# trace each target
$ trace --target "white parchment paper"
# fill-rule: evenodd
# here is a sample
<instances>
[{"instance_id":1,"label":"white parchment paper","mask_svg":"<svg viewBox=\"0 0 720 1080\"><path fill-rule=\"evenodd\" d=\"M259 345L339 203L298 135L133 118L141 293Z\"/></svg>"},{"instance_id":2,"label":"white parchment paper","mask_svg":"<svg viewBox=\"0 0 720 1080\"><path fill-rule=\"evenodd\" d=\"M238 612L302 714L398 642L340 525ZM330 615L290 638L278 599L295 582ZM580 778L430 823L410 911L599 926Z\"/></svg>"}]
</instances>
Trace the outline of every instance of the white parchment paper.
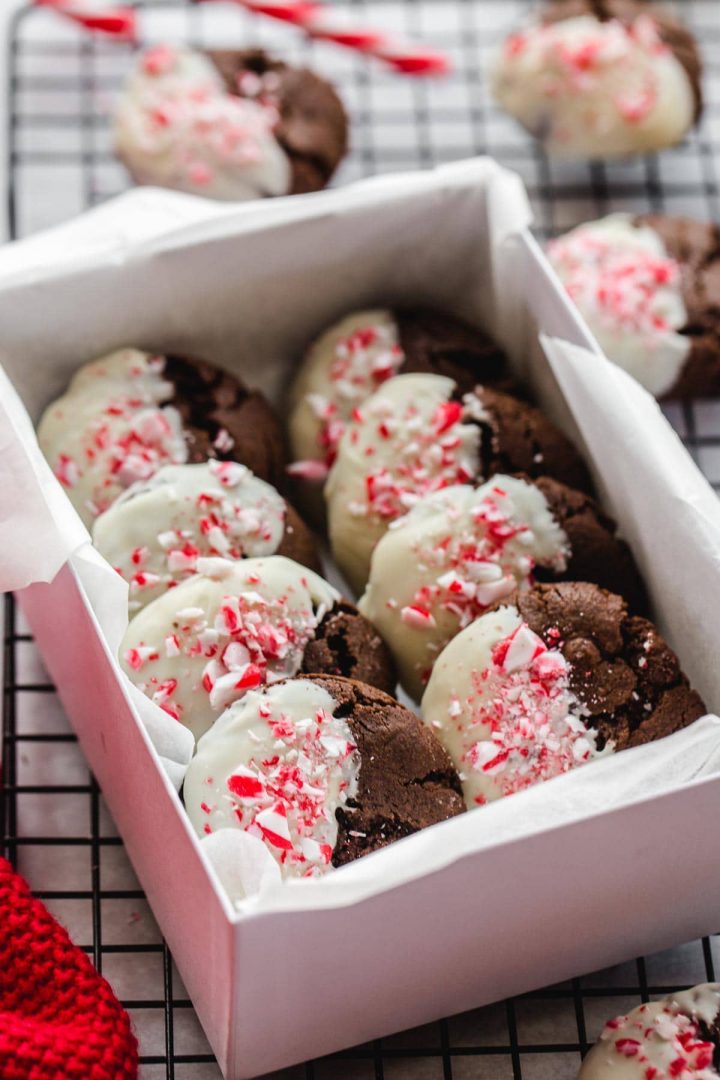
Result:
<instances>
[{"instance_id":1,"label":"white parchment paper","mask_svg":"<svg viewBox=\"0 0 720 1080\"><path fill-rule=\"evenodd\" d=\"M49 234L0 250L0 353L8 380L0 385L0 541L6 554L0 573L2 588L20 588L32 580L49 580L69 557L111 651L116 651L127 621L125 585L91 547L77 516L39 455L31 425L81 363L121 345L208 356L280 401L290 372L308 339L352 307L407 302L446 307L490 330L507 346L518 368L529 375L543 404L585 448L601 491L635 551L651 590L661 626L711 709L720 703L715 621L720 605L720 512L716 498L647 394L598 355L527 236L530 213L519 180L487 159L477 159L428 172L377 178L339 191L236 207L153 190L135 191ZM247 853L247 880L222 860L243 860L242 844L222 841L211 853L217 875L240 897L250 881L264 883L259 897L241 900L245 910L339 906L437 869L473 851L700 781L720 769L720 720L713 716L666 740L612 757L408 839L317 882L278 884L275 875L263 872L256 850ZM190 734L134 689L131 699L176 787L193 749Z\"/></svg>"}]
</instances>

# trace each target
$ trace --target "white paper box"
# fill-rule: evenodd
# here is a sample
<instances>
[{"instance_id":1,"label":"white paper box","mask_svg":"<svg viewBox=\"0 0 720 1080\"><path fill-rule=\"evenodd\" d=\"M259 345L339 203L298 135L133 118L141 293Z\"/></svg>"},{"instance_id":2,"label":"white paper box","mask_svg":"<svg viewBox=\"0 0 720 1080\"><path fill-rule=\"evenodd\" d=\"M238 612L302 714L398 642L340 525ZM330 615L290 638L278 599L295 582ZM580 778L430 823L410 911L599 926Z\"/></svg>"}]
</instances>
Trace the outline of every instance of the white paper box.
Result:
<instances>
[{"instance_id":1,"label":"white paper box","mask_svg":"<svg viewBox=\"0 0 720 1080\"><path fill-rule=\"evenodd\" d=\"M83 542L83 531L36 452L25 416L8 384L0 397L0 541L7 555L3 584L23 585L22 606L226 1077L248 1077L717 930L720 844L714 824L720 804L720 720L711 716L669 740L618 755L400 842L320 881L287 883L234 911L201 851L175 792L191 748L164 726L163 714L128 686L113 657L123 626L123 584ZM48 236L0 252L0 349L7 374L34 421L80 363L121 344L207 356L239 371L277 396L303 343L330 321L351 307L411 300L448 306L486 326L510 346L545 406L586 449L608 507L618 517L652 589L658 620L711 709L720 707L717 613L720 609L720 510L713 494L647 394L599 355L558 289L528 232L528 210L518 182L490 162L477 160L422 174L377 179L343 191L235 208L157 192L136 192ZM549 364L538 344L539 330L546 335Z\"/></svg>"}]
</instances>

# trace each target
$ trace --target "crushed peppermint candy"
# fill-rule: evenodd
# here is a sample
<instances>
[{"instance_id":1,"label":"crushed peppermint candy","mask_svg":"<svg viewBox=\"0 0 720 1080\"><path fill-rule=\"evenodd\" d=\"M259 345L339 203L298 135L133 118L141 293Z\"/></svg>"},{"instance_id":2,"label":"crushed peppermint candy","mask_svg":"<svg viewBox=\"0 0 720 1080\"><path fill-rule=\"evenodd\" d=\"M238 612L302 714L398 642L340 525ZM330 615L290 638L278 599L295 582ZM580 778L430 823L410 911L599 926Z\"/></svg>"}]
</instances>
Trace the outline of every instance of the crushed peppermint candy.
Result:
<instances>
[{"instance_id":1,"label":"crushed peppermint candy","mask_svg":"<svg viewBox=\"0 0 720 1080\"><path fill-rule=\"evenodd\" d=\"M222 189L232 188L232 175L257 173L259 166L269 157L271 145L275 154L282 155L273 134L279 121L278 95L267 92L247 97L228 92L219 74L207 58L187 51L163 47L162 51L154 49L141 55L137 72L117 108L115 118L115 138L121 154L146 169L151 179L164 178L169 186L205 191L217 184ZM282 180L286 184L285 163ZM283 189L267 193L281 194Z\"/></svg>"},{"instance_id":2,"label":"crushed peppermint candy","mask_svg":"<svg viewBox=\"0 0 720 1080\"><path fill-rule=\"evenodd\" d=\"M225 827L239 828L262 840L281 866L284 876L317 876L329 871L338 831L336 810L356 794L361 759L346 719L334 715L335 703L325 689L300 681L292 681L251 695L228 710L201 745L186 782L186 800L197 829L205 834Z\"/></svg>"},{"instance_id":3,"label":"crushed peppermint candy","mask_svg":"<svg viewBox=\"0 0 720 1080\"><path fill-rule=\"evenodd\" d=\"M200 735L224 709L253 690L294 675L299 670L306 647L336 594L320 578L289 560L272 558L236 563L225 561L221 573L195 576L141 610L131 622L120 651L126 670L136 685L167 712ZM196 594L204 606L182 606L183 597ZM260 564L261 571L243 570ZM172 605L178 596L179 609Z\"/></svg>"},{"instance_id":4,"label":"crushed peppermint candy","mask_svg":"<svg viewBox=\"0 0 720 1080\"><path fill-rule=\"evenodd\" d=\"M455 484L467 483L477 478L479 430L465 422L469 411L466 405L451 400L439 402L430 414L413 401L401 402L391 401L379 394L354 412L348 435L356 453L367 456L368 467L365 473L363 497L350 503L349 512L358 517L373 515L388 524L405 513L425 496ZM384 446L378 464L373 467L378 445Z\"/></svg>"},{"instance_id":5,"label":"crushed peppermint candy","mask_svg":"<svg viewBox=\"0 0 720 1080\"><path fill-rule=\"evenodd\" d=\"M337 455L337 446L355 407L361 404L387 380L397 374L405 358L402 348L397 344L395 325L375 321L359 326L350 333L335 342L327 375L327 394L309 393L305 399L319 425L317 440L321 459L329 469Z\"/></svg>"},{"instance_id":6,"label":"crushed peppermint candy","mask_svg":"<svg viewBox=\"0 0 720 1080\"><path fill-rule=\"evenodd\" d=\"M496 643L489 667L472 673L473 692L466 702L452 697L448 707L449 727L461 734L463 746L461 768L468 777L482 778L477 786L481 793L476 801L481 805L490 797L506 796L563 773L598 756L597 734L584 723L587 711L570 688L569 666L562 652L546 645L525 623L521 623L507 636Z\"/></svg>"},{"instance_id":7,"label":"crushed peppermint candy","mask_svg":"<svg viewBox=\"0 0 720 1080\"><path fill-rule=\"evenodd\" d=\"M147 484L134 486L111 507L95 526L94 541L99 550L130 584L129 607L134 612L163 592L198 572L203 573L222 567L216 560L232 560L275 554L284 536L286 507L283 499L270 485L257 478L244 466L234 462L211 460L207 463L162 469Z\"/></svg>"},{"instance_id":8,"label":"crushed peppermint candy","mask_svg":"<svg viewBox=\"0 0 720 1080\"><path fill-rule=\"evenodd\" d=\"M548 246L549 257L560 275L569 295L581 310L592 314L595 320L616 332L628 332L641 335L650 349L660 337L675 328L673 316L681 279L679 264L670 257L642 247L630 237L624 243L619 231L608 235L592 223L551 242ZM627 229L632 233L632 226L628 223Z\"/></svg>"},{"instance_id":9,"label":"crushed peppermint candy","mask_svg":"<svg viewBox=\"0 0 720 1080\"><path fill-rule=\"evenodd\" d=\"M596 1057L611 1063L614 1057L619 1069L623 1062L631 1061L637 1068L636 1075L644 1080L717 1080L720 1075L714 1064L717 1052L717 1043L707 1037L714 1025L719 1001L717 984L708 984L661 1000L641 1005L626 1014L608 1021L597 1044L586 1060L588 1076ZM708 1009L708 1016L702 1015L705 1004Z\"/></svg>"}]
</instances>

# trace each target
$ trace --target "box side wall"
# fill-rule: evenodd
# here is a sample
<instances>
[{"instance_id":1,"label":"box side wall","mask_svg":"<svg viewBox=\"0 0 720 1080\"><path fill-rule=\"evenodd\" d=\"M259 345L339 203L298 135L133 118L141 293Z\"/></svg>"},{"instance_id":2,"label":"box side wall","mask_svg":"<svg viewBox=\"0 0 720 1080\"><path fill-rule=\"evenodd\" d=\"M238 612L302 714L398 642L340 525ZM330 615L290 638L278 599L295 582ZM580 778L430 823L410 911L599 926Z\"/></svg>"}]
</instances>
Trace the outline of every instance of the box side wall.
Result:
<instances>
[{"instance_id":1,"label":"box side wall","mask_svg":"<svg viewBox=\"0 0 720 1080\"><path fill-rule=\"evenodd\" d=\"M720 844L713 829L697 826L714 819L720 798L720 779L620 811L465 858L441 872L348 909L311 914L260 917L241 927L237 957L240 979L233 1030L237 1032L228 1075L237 1080L379 1037L716 931L720 920ZM267 957L286 957L282 980ZM282 1018L268 1039L268 1017Z\"/></svg>"},{"instance_id":2,"label":"box side wall","mask_svg":"<svg viewBox=\"0 0 720 1080\"><path fill-rule=\"evenodd\" d=\"M118 675L104 649L75 574L67 565L52 583L33 585L19 594L19 600L91 768L98 781L129 856L221 1066L227 1061L228 1019L232 999L234 927L226 915L186 827L183 809L156 761L120 688ZM58 633L58 613L62 613L62 632Z\"/></svg>"}]
</instances>

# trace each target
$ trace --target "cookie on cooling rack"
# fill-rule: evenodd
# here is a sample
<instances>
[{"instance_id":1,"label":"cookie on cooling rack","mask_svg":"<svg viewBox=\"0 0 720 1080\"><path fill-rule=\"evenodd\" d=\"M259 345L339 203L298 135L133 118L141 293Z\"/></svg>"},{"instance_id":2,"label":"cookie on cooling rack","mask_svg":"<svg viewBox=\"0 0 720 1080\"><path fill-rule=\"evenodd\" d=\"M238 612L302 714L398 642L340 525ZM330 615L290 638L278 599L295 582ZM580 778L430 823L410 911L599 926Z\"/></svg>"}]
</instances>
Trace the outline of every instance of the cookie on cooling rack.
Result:
<instances>
[{"instance_id":1,"label":"cookie on cooling rack","mask_svg":"<svg viewBox=\"0 0 720 1080\"><path fill-rule=\"evenodd\" d=\"M516 589L528 589L536 579L594 581L623 595L635 611L645 608L644 588L628 546L615 535L615 524L589 496L548 478L528 479L497 474L477 488L470 485L452 486L424 498L382 536L373 553L368 586L358 606L383 636L395 659L402 685L411 696L419 700L438 654L461 630Z\"/></svg>"},{"instance_id":2,"label":"cookie on cooling rack","mask_svg":"<svg viewBox=\"0 0 720 1080\"><path fill-rule=\"evenodd\" d=\"M294 679L248 694L229 708L201 740L185 777L183 793L186 809L200 837L225 828L243 829L263 840L286 876L315 876L377 850L394 841L464 812L459 780L446 751L418 718L393 698L359 681L316 675Z\"/></svg>"},{"instance_id":3,"label":"cookie on cooling rack","mask_svg":"<svg viewBox=\"0 0 720 1080\"><path fill-rule=\"evenodd\" d=\"M556 0L545 4L537 18L508 37L496 62L492 77L492 88L496 101L536 137L550 154L560 157L612 158L657 150L677 144L698 119L702 110L701 62L697 44L689 29L660 6L639 0Z\"/></svg>"},{"instance_id":4,"label":"cookie on cooling rack","mask_svg":"<svg viewBox=\"0 0 720 1080\"><path fill-rule=\"evenodd\" d=\"M578 1080L662 1080L671 1077L704 1080L712 1080L720 1074L720 983L709 983L671 994L657 1001L643 1003L630 1011L609 1021L582 1064Z\"/></svg>"},{"instance_id":5,"label":"cookie on cooling rack","mask_svg":"<svg viewBox=\"0 0 720 1080\"><path fill-rule=\"evenodd\" d=\"M330 541L334 557L353 588L360 593L367 582L373 548L390 526L424 497L451 485L479 482L497 472L521 472L533 477L547 474L583 491L592 485L586 468L575 447L539 410L510 395L483 386L463 395L452 378L430 374L407 374L390 379L356 411L339 442L337 456L325 486Z\"/></svg>"},{"instance_id":6,"label":"cookie on cooling rack","mask_svg":"<svg viewBox=\"0 0 720 1080\"><path fill-rule=\"evenodd\" d=\"M115 498L133 483L147 480L163 466L203 462L209 459L240 461L261 478L276 484L283 482L285 466L284 432L265 396L246 387L234 376L202 360L172 356L155 356L133 349L123 349L84 366L76 373L65 394L47 408L38 425L38 440L46 458L86 525L111 505Z\"/></svg>"},{"instance_id":7,"label":"cookie on cooling rack","mask_svg":"<svg viewBox=\"0 0 720 1080\"><path fill-rule=\"evenodd\" d=\"M720 304L720 230L717 225L666 215L614 215L579 227L548 245L548 255L555 269L609 359L625 369L656 397L687 399L720 394L720 325L717 315Z\"/></svg>"},{"instance_id":8,"label":"cookie on cooling rack","mask_svg":"<svg viewBox=\"0 0 720 1080\"><path fill-rule=\"evenodd\" d=\"M319 572L321 568L317 541L297 513L272 486L258 478L245 466L235 462L212 460L202 464L165 466L149 480L131 485L93 524L93 544L129 584L129 611L134 613L161 594L196 573L198 558L217 557L236 559L280 554Z\"/></svg>"},{"instance_id":9,"label":"cookie on cooling rack","mask_svg":"<svg viewBox=\"0 0 720 1080\"><path fill-rule=\"evenodd\" d=\"M238 200L312 191L325 187L346 152L348 122L344 108L332 86L307 68L295 68L259 50L237 50L204 53L170 46L156 46L142 51L115 107L113 125L115 151L137 183L157 185L223 200Z\"/></svg>"},{"instance_id":10,"label":"cookie on cooling rack","mask_svg":"<svg viewBox=\"0 0 720 1080\"><path fill-rule=\"evenodd\" d=\"M390 655L375 629L321 577L289 559L278 555L235 562L218 558L198 559L195 575L148 604L131 621L120 648L120 660L130 679L150 698L200 737L226 708L250 691L302 672L349 676L391 693L395 686L395 671Z\"/></svg>"},{"instance_id":11,"label":"cookie on cooling rack","mask_svg":"<svg viewBox=\"0 0 720 1080\"><path fill-rule=\"evenodd\" d=\"M500 346L484 332L449 314L426 308L399 309L362 309L345 316L322 333L308 348L290 392L289 431L294 475L320 478L334 460L341 435L354 410L387 380L395 375L414 372L444 375L453 379L462 392L469 392L479 383L507 388L512 386L506 355Z\"/></svg>"},{"instance_id":12,"label":"cookie on cooling rack","mask_svg":"<svg viewBox=\"0 0 720 1080\"><path fill-rule=\"evenodd\" d=\"M675 655L649 620L629 613L624 599L590 583L538 584L483 615L450 642L436 662L422 700L422 716L445 745L459 773L468 807L478 806L557 776L602 754L642 745L680 730L704 714L704 703L688 683Z\"/></svg>"}]
</instances>

